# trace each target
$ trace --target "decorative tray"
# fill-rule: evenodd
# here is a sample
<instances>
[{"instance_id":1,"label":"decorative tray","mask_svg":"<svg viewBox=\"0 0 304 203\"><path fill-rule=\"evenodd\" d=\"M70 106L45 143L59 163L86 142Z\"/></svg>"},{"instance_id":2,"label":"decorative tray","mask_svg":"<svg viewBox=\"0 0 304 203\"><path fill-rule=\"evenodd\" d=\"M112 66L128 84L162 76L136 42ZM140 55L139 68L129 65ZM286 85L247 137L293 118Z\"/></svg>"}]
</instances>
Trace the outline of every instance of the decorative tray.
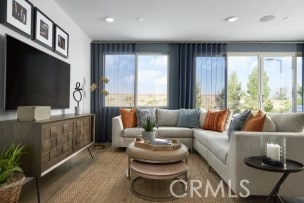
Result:
<instances>
[{"instance_id":1,"label":"decorative tray","mask_svg":"<svg viewBox=\"0 0 304 203\"><path fill-rule=\"evenodd\" d=\"M135 143L134 141L134 146L137 147L154 151L168 151L175 150L181 148L181 143L176 139L162 139L158 138L153 142L146 140L145 140L142 138L136 138Z\"/></svg>"}]
</instances>

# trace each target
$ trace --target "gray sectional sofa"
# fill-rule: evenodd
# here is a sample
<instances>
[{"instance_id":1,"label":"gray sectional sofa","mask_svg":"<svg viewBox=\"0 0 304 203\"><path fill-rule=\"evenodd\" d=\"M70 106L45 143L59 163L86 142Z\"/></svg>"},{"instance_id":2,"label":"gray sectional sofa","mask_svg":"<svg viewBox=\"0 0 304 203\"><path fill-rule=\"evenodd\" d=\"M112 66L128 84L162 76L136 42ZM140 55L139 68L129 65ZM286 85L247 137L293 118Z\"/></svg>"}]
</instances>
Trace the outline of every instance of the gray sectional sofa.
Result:
<instances>
[{"instance_id":1,"label":"gray sectional sofa","mask_svg":"<svg viewBox=\"0 0 304 203\"><path fill-rule=\"evenodd\" d=\"M199 128L194 128L176 127L178 116L178 110L169 110L157 109L156 113L158 126L156 130L157 137L170 138L174 138L178 139L183 143L200 154L220 177L227 183L231 184L232 191L236 194L245 193L244 189L240 185L240 181L244 179L250 181L246 186L250 191L250 195L268 195L282 174L262 171L251 168L244 164L244 158L251 156L260 156L260 136L269 136L273 135L280 136L286 136L287 148L287 158L295 160L304 163L304 113L300 113L268 114L276 126L276 132L251 132L237 131L233 132L229 143L227 131L222 132L218 132L207 130L201 128L207 112L201 111L199 117ZM141 136L142 128L134 128L124 129L120 116L112 118L112 146L117 147L125 147L137 137ZM304 196L304 172L299 172L290 175L283 184L280 190L280 195L289 196Z\"/></svg>"}]
</instances>

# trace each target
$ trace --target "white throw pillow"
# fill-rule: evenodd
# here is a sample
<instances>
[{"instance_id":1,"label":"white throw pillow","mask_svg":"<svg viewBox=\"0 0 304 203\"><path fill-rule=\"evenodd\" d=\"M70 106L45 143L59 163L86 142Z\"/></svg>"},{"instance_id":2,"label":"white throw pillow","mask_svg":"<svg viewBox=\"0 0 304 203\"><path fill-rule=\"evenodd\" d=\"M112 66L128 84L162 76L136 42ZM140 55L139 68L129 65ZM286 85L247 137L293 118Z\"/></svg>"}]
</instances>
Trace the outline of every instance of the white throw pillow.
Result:
<instances>
[{"instance_id":1,"label":"white throw pillow","mask_svg":"<svg viewBox=\"0 0 304 203\"><path fill-rule=\"evenodd\" d=\"M263 128L263 132L276 132L276 126L274 122L273 122L271 118L267 113L266 115Z\"/></svg>"},{"instance_id":2,"label":"white throw pillow","mask_svg":"<svg viewBox=\"0 0 304 203\"><path fill-rule=\"evenodd\" d=\"M157 119L157 125L160 126L169 126L173 127L177 126L177 124L179 117L179 111L181 110L173 110L161 109L157 109L156 113Z\"/></svg>"},{"instance_id":3,"label":"white throw pillow","mask_svg":"<svg viewBox=\"0 0 304 203\"><path fill-rule=\"evenodd\" d=\"M205 108L200 108L199 121L199 127L202 128L203 128L203 124L204 124L207 113L207 110L203 109Z\"/></svg>"}]
</instances>

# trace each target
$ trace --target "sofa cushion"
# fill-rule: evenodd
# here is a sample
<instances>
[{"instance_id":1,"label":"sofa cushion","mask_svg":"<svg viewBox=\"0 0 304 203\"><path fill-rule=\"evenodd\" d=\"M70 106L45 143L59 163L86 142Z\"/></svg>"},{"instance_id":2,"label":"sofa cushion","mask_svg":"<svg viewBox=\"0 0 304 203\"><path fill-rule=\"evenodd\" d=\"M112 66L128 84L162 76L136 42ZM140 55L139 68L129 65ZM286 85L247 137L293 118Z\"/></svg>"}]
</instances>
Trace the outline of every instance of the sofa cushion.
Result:
<instances>
[{"instance_id":1,"label":"sofa cushion","mask_svg":"<svg viewBox=\"0 0 304 203\"><path fill-rule=\"evenodd\" d=\"M199 123L199 127L202 128L203 128L203 125L207 114L207 110L203 109L205 108L200 108Z\"/></svg>"},{"instance_id":2,"label":"sofa cushion","mask_svg":"<svg viewBox=\"0 0 304 203\"><path fill-rule=\"evenodd\" d=\"M142 136L142 132L145 130L142 128L134 127L136 128L127 128L123 130L123 137L133 138L140 137Z\"/></svg>"},{"instance_id":3,"label":"sofa cushion","mask_svg":"<svg viewBox=\"0 0 304 203\"><path fill-rule=\"evenodd\" d=\"M304 127L304 113L271 113L267 114L269 115L276 126L276 131L279 132L302 132Z\"/></svg>"},{"instance_id":4,"label":"sofa cushion","mask_svg":"<svg viewBox=\"0 0 304 203\"><path fill-rule=\"evenodd\" d=\"M226 136L226 135L224 136L219 136L213 137L208 140L208 147L209 151L213 154L220 160L225 164L226 164L229 148L229 142Z\"/></svg>"},{"instance_id":5,"label":"sofa cushion","mask_svg":"<svg viewBox=\"0 0 304 203\"><path fill-rule=\"evenodd\" d=\"M158 135L159 137L168 138L192 138L193 136L193 129L182 127L159 127L158 130Z\"/></svg>"},{"instance_id":6,"label":"sofa cushion","mask_svg":"<svg viewBox=\"0 0 304 203\"><path fill-rule=\"evenodd\" d=\"M137 121L135 108L130 109L126 109L120 108L120 112L123 125L124 128L128 128L137 127Z\"/></svg>"},{"instance_id":7,"label":"sofa cushion","mask_svg":"<svg viewBox=\"0 0 304 203\"><path fill-rule=\"evenodd\" d=\"M177 125L178 127L182 127L197 128L199 125L199 113L200 113L199 109L180 109L178 122Z\"/></svg>"},{"instance_id":8,"label":"sofa cushion","mask_svg":"<svg viewBox=\"0 0 304 203\"><path fill-rule=\"evenodd\" d=\"M240 131L242 130L244 125L247 120L248 116L251 114L251 110L246 110L234 118L231 122L230 126L229 126L227 134L228 135L228 139L230 142L232 132L235 131Z\"/></svg>"},{"instance_id":9,"label":"sofa cushion","mask_svg":"<svg viewBox=\"0 0 304 203\"><path fill-rule=\"evenodd\" d=\"M265 120L266 116L267 115L263 115L263 114L260 110L256 115L247 122L246 125L244 129L244 131L249 131L262 132L263 130Z\"/></svg>"},{"instance_id":10,"label":"sofa cushion","mask_svg":"<svg viewBox=\"0 0 304 203\"><path fill-rule=\"evenodd\" d=\"M267 113L266 115L263 128L263 132L276 132L276 126L274 122L273 122L271 118Z\"/></svg>"},{"instance_id":11,"label":"sofa cushion","mask_svg":"<svg viewBox=\"0 0 304 203\"><path fill-rule=\"evenodd\" d=\"M141 125L144 119L148 117L150 117L154 120L156 120L155 114L156 110L157 109L153 108L141 109L136 107L136 111L137 121L138 127L141 127Z\"/></svg>"},{"instance_id":12,"label":"sofa cushion","mask_svg":"<svg viewBox=\"0 0 304 203\"><path fill-rule=\"evenodd\" d=\"M157 126L176 126L179 118L179 111L181 110L171 110L161 109L157 109L156 113L157 121Z\"/></svg>"},{"instance_id":13,"label":"sofa cushion","mask_svg":"<svg viewBox=\"0 0 304 203\"><path fill-rule=\"evenodd\" d=\"M225 128L225 124L227 117L229 113L229 110L224 110L220 111L212 112L209 110L206 117L203 127L203 129L208 130L212 130L216 131L223 132Z\"/></svg>"},{"instance_id":14,"label":"sofa cushion","mask_svg":"<svg viewBox=\"0 0 304 203\"><path fill-rule=\"evenodd\" d=\"M228 130L229 127L232 119L233 114L233 110L231 109L227 109L229 110L228 115L225 121L224 130Z\"/></svg>"},{"instance_id":15,"label":"sofa cushion","mask_svg":"<svg viewBox=\"0 0 304 203\"><path fill-rule=\"evenodd\" d=\"M213 131L209 130L197 129L195 129L193 135L194 133L194 139L198 141L205 146L208 146L208 141L209 139L213 139L217 137L224 137L227 141L227 133L226 131L222 132Z\"/></svg>"}]
</instances>

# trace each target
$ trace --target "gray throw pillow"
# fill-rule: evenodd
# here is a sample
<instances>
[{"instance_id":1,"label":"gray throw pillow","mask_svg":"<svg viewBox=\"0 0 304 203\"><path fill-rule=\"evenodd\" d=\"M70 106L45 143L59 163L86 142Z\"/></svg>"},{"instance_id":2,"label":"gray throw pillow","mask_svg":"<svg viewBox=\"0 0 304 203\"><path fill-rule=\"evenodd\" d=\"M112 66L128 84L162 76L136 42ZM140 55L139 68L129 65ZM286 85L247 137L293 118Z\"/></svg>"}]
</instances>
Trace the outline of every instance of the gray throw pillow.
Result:
<instances>
[{"instance_id":1,"label":"gray throw pillow","mask_svg":"<svg viewBox=\"0 0 304 203\"><path fill-rule=\"evenodd\" d=\"M237 116L232 120L228 129L228 138L230 142L232 132L235 131L241 131L243 127L246 122L248 116L250 115L251 111L252 110L246 110Z\"/></svg>"},{"instance_id":2,"label":"gray throw pillow","mask_svg":"<svg viewBox=\"0 0 304 203\"><path fill-rule=\"evenodd\" d=\"M156 109L154 108L141 109L136 107L136 114L138 127L141 127L141 124L145 118L150 117L155 121L156 119L155 115Z\"/></svg>"},{"instance_id":3,"label":"gray throw pillow","mask_svg":"<svg viewBox=\"0 0 304 203\"><path fill-rule=\"evenodd\" d=\"M179 117L177 125L178 127L182 127L197 128L199 127L199 118L200 110L198 109L181 109L179 115Z\"/></svg>"}]
</instances>

